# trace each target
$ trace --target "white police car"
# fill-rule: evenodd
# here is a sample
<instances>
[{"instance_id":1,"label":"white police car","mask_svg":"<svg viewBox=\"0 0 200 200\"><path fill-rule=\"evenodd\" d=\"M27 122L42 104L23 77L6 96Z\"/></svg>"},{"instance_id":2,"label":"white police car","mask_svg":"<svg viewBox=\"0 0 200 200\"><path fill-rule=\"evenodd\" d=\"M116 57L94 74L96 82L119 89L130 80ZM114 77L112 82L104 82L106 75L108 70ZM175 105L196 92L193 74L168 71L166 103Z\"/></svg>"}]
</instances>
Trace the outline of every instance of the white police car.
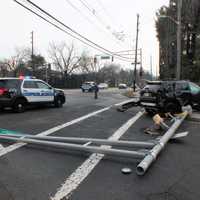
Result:
<instances>
[{"instance_id":1,"label":"white police car","mask_svg":"<svg viewBox=\"0 0 200 200\"><path fill-rule=\"evenodd\" d=\"M52 104L56 107L62 107L62 106L65 102L65 96L63 90L54 88L45 82L41 80L32 78L30 77L22 77L22 76L18 78L0 78L0 108L9 107L10 107L16 112L24 112L26 108L27 105L32 104L36 105L41 104Z\"/></svg>"}]
</instances>

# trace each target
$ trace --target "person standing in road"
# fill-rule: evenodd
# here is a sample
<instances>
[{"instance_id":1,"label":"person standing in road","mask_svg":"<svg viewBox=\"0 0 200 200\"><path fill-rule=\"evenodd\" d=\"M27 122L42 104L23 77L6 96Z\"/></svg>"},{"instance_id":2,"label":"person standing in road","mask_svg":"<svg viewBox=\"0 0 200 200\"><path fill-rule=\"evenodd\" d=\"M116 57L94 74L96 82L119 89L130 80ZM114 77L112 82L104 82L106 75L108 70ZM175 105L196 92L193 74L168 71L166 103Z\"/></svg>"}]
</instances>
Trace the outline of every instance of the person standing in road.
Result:
<instances>
[{"instance_id":1,"label":"person standing in road","mask_svg":"<svg viewBox=\"0 0 200 200\"><path fill-rule=\"evenodd\" d=\"M94 99L98 99L98 93L99 89L97 84L95 84L94 87Z\"/></svg>"}]
</instances>

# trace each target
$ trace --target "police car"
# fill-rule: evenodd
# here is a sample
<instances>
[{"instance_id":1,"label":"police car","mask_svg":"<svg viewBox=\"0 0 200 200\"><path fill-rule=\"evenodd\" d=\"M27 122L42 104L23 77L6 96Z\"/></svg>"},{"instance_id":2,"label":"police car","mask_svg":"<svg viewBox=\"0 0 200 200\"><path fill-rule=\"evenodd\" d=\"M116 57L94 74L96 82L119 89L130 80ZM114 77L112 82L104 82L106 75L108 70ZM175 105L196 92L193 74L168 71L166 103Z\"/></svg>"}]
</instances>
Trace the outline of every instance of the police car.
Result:
<instances>
[{"instance_id":1,"label":"police car","mask_svg":"<svg viewBox=\"0 0 200 200\"><path fill-rule=\"evenodd\" d=\"M0 78L0 108L9 107L10 107L16 112L24 112L27 106L28 105L32 104L36 105L41 104L52 104L56 107L62 107L62 106L65 102L65 96L63 90L54 88L45 82L41 80L32 78L33 77L22 77L22 76L18 78Z\"/></svg>"}]
</instances>

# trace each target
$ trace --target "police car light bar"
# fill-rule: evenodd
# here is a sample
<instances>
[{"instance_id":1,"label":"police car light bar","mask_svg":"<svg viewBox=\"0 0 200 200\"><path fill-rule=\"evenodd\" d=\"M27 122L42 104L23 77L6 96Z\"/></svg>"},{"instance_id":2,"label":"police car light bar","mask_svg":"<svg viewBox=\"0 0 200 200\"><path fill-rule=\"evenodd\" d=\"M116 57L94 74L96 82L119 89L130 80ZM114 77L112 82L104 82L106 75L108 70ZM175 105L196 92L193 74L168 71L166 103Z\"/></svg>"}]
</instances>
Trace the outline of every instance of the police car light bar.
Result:
<instances>
[{"instance_id":1,"label":"police car light bar","mask_svg":"<svg viewBox=\"0 0 200 200\"><path fill-rule=\"evenodd\" d=\"M32 76L25 76L21 75L20 74L19 79L23 80L24 79L36 79L36 77Z\"/></svg>"}]
</instances>

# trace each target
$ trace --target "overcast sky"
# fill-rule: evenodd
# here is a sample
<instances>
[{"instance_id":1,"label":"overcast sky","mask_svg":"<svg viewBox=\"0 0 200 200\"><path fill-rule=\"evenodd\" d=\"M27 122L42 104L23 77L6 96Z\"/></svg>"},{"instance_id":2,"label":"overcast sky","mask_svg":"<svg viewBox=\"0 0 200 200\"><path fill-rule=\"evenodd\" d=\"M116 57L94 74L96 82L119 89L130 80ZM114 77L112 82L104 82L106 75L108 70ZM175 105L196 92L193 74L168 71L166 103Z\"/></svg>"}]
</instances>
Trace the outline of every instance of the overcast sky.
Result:
<instances>
[{"instance_id":1,"label":"overcast sky","mask_svg":"<svg viewBox=\"0 0 200 200\"><path fill-rule=\"evenodd\" d=\"M45 0L32 0L32 1L64 22L64 23L91 40L110 50L115 52L135 48L136 22L136 17L137 13L140 14L139 41L139 48L143 48L143 65L144 69L149 70L150 66L150 54L153 58L154 74L156 71L156 67L158 64L158 43L156 38L155 25L154 21L155 17L155 12L163 5L168 5L169 0L86 0L59 0L55 1ZM14 54L15 47L27 46L31 46L31 31L34 31L34 45L38 52L47 57L48 57L47 49L48 51L49 42L54 41L56 42L65 41L69 43L73 41L78 50L87 49L92 55L100 53L84 45L52 26L43 21L36 16L30 13L21 7L12 0L1 0L0 13L1 34L0 41L0 58L8 57ZM126 35L125 42L121 42L114 37L112 33L114 31L123 31ZM132 66L128 63L120 63L128 68ZM18 0L24 3L24 0ZM87 9L83 2L88 7Z\"/></svg>"}]
</instances>

